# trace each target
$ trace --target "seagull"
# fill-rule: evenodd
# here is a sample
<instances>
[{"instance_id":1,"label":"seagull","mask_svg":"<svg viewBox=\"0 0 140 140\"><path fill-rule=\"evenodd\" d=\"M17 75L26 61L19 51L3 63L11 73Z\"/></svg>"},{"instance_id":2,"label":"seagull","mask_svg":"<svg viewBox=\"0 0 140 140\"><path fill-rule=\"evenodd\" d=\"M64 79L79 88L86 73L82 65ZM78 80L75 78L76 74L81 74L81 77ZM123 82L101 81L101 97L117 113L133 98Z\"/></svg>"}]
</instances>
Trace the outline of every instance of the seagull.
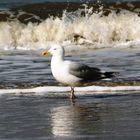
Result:
<instances>
[{"instance_id":1,"label":"seagull","mask_svg":"<svg viewBox=\"0 0 140 140\"><path fill-rule=\"evenodd\" d=\"M74 87L77 86L82 83L86 82L97 81L103 79L110 78L114 77L114 72L102 72L99 68L91 67L90 67L87 65L80 63L68 60L65 60L65 51L64 47L58 44L54 44L49 50L46 50L42 51L42 55L46 55L50 54L52 55L51 62L51 68L52 74L57 81L63 84L67 85L71 87L71 93L70 97L71 99L75 99L76 97L74 93Z\"/></svg>"}]
</instances>

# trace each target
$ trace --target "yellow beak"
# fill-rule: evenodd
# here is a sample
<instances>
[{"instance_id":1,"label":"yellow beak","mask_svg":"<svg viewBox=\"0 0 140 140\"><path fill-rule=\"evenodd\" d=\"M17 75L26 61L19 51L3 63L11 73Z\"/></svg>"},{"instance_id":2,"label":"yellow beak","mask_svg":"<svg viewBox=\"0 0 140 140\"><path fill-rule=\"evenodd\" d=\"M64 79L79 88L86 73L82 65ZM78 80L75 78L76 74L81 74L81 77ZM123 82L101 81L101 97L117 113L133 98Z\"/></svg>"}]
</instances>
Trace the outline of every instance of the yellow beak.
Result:
<instances>
[{"instance_id":1,"label":"yellow beak","mask_svg":"<svg viewBox=\"0 0 140 140\"><path fill-rule=\"evenodd\" d=\"M44 55L48 55L49 53L49 51L48 50L44 50L44 52L43 50L41 54Z\"/></svg>"}]
</instances>

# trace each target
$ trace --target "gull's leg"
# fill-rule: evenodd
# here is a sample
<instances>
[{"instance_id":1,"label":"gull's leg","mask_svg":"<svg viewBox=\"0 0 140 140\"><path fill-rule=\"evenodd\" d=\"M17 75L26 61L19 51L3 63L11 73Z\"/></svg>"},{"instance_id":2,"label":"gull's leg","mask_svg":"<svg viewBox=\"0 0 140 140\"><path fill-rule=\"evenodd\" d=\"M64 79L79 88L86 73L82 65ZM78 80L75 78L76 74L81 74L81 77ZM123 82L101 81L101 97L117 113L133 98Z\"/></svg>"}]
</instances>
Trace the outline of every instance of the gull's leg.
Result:
<instances>
[{"instance_id":1,"label":"gull's leg","mask_svg":"<svg viewBox=\"0 0 140 140\"><path fill-rule=\"evenodd\" d=\"M70 99L75 99L76 97L74 94L74 87L71 87L71 92Z\"/></svg>"}]
</instances>

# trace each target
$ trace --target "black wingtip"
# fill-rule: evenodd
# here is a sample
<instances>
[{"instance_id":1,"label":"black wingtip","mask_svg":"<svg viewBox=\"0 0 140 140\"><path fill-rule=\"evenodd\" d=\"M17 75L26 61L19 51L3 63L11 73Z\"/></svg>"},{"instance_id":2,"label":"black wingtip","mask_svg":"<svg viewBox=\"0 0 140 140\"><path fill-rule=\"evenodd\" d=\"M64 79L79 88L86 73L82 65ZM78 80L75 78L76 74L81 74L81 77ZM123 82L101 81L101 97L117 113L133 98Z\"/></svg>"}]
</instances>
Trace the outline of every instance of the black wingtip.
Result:
<instances>
[{"instance_id":1,"label":"black wingtip","mask_svg":"<svg viewBox=\"0 0 140 140\"><path fill-rule=\"evenodd\" d=\"M106 78L112 78L117 76L119 74L116 72L105 72L104 74Z\"/></svg>"}]
</instances>

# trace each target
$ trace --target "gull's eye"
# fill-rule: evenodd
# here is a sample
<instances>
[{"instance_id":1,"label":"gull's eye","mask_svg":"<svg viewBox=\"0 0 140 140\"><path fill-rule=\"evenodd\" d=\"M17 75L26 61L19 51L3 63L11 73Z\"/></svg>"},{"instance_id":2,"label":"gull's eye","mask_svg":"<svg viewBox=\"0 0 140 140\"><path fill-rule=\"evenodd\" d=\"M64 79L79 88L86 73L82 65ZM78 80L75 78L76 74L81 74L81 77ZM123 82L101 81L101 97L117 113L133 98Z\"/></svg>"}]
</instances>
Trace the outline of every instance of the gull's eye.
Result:
<instances>
[{"instance_id":1,"label":"gull's eye","mask_svg":"<svg viewBox=\"0 0 140 140\"><path fill-rule=\"evenodd\" d=\"M54 50L57 50L55 47Z\"/></svg>"}]
</instances>

